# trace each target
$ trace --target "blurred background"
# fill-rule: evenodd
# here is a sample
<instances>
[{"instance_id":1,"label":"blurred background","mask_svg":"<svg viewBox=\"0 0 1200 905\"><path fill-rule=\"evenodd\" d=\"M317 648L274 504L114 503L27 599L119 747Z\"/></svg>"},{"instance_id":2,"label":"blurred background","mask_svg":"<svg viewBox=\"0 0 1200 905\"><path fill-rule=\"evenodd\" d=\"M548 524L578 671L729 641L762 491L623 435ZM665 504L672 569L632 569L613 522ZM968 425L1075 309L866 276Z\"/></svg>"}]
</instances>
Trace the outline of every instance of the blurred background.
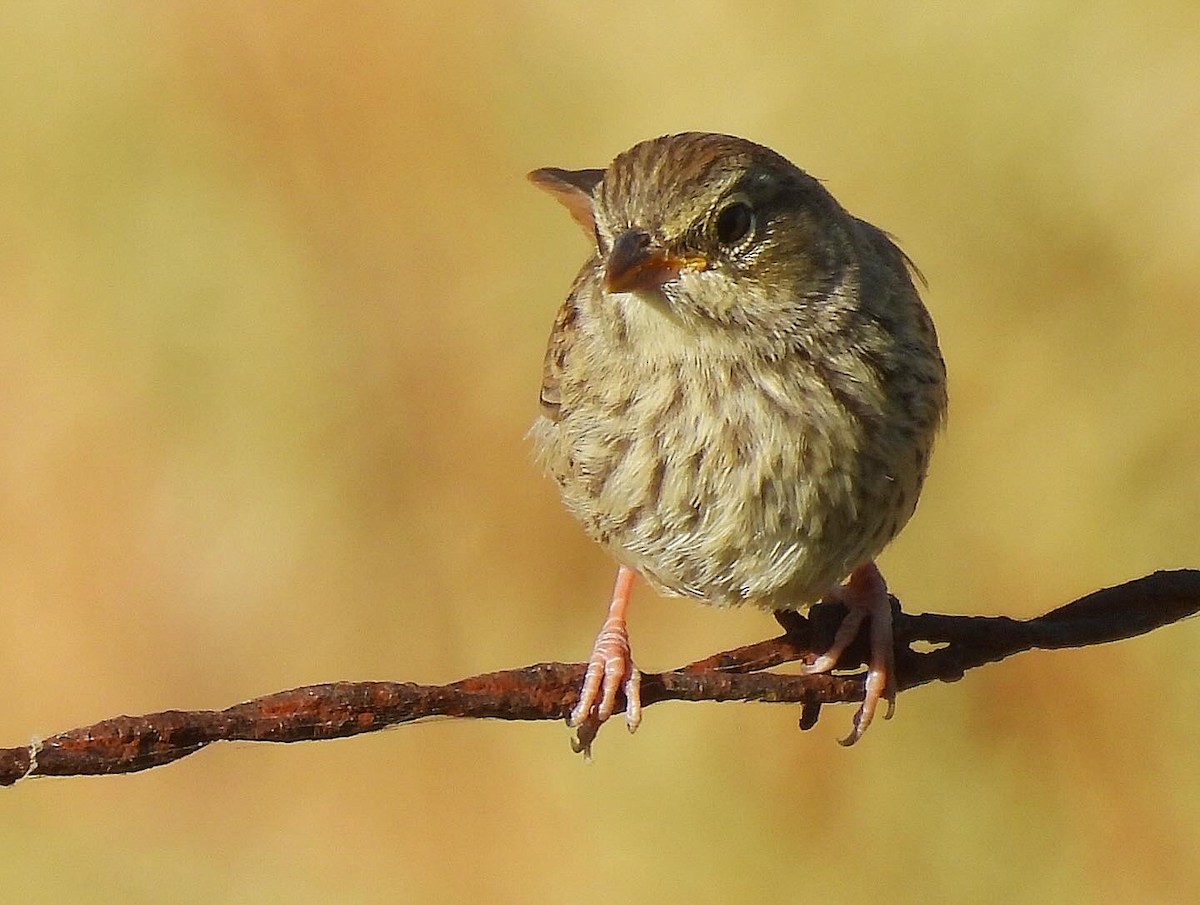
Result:
<instances>
[{"instance_id":1,"label":"blurred background","mask_svg":"<svg viewBox=\"0 0 1200 905\"><path fill-rule=\"evenodd\" d=\"M615 567L571 521L528 455L546 334L587 248L565 212L523 180L535 166L599 167L637 140L688 129L734 132L772 146L822 179L849 209L894 233L923 270L951 375L951 414L918 514L881 563L907 610L1031 616L1092 590L1166 567L1200 567L1200 7L1187 2L941 6L683 3L583 5L533 1L502 4L38 3L5 5L0 25L0 746L126 713L217 707L303 683L377 678L439 683L498 668L586 656L608 599ZM443 721L335 743L223 746L140 776L30 781L0 792L0 890L20 902L386 902L781 901L1185 901L1200 883L1199 623L1184 623L1112 647L1024 655L949 685L917 689L853 751L839 748L853 708L828 709L814 732L798 733L794 708L671 704L652 708L637 738L606 730L589 766L570 754L565 726ZM652 671L774 634L775 622L759 611L717 612L640 590L631 625L639 664Z\"/></svg>"}]
</instances>

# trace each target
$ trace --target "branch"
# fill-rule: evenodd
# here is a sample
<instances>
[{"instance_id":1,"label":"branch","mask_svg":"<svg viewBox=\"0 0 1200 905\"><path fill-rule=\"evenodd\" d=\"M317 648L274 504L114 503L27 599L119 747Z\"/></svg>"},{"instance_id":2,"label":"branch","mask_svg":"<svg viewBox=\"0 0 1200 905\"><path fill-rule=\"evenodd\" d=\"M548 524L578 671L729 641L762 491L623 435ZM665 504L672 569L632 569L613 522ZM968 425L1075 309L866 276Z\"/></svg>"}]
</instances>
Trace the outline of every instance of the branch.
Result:
<instances>
[{"instance_id":1,"label":"branch","mask_svg":"<svg viewBox=\"0 0 1200 905\"><path fill-rule=\"evenodd\" d=\"M584 672L584 664L544 663L467 678L444 687L392 682L341 682L303 687L268 695L218 711L169 711L141 716L120 716L19 747L0 749L0 786L33 776L71 776L137 772L177 760L218 741L294 742L346 737L437 716L523 720L565 719L575 703ZM903 613L894 597L896 664L900 692L933 681L957 681L967 670L1029 650L1082 647L1136 636L1195 614L1200 608L1200 570L1163 571L1094 593L1033 619ZM801 729L815 725L821 705L862 701L863 675L782 675L762 671L827 649L843 612L840 604L820 603L806 617L795 613L778 614L786 633L775 638L718 654L671 672L643 675L642 698L644 707L663 701L751 701L801 704ZM855 643L838 668L861 666L865 651ZM928 651L913 650L913 644L936 648Z\"/></svg>"}]
</instances>

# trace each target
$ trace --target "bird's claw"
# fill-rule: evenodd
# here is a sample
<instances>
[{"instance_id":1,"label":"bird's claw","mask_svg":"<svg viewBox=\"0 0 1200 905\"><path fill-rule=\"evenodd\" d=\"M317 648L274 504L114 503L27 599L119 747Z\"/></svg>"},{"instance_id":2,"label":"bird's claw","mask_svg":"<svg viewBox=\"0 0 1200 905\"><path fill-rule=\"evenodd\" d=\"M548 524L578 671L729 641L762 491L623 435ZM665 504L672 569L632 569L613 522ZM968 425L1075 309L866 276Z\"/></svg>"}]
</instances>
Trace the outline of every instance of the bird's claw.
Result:
<instances>
[{"instance_id":1,"label":"bird's claw","mask_svg":"<svg viewBox=\"0 0 1200 905\"><path fill-rule=\"evenodd\" d=\"M837 630L831 647L804 670L809 674L831 671L857 635L863 621L869 619L869 656L864 688L864 698L854 718L852 732L839 742L847 747L856 743L871 725L880 701L888 703L883 719L889 719L894 715L896 691L893 627L891 604L883 577L872 562L855 570L847 581L830 594L829 598L842 602L847 608L847 613Z\"/></svg>"}]
</instances>

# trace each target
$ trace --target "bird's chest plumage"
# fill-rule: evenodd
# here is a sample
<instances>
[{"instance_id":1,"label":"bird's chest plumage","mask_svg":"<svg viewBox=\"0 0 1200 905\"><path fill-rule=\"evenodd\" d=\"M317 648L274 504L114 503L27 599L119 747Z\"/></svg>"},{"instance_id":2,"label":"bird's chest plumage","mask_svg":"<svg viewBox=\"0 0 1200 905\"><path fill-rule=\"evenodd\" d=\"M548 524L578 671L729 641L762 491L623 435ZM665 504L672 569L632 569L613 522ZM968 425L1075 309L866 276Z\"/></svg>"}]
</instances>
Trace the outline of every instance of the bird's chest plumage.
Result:
<instances>
[{"instance_id":1,"label":"bird's chest plumage","mask_svg":"<svg viewBox=\"0 0 1200 905\"><path fill-rule=\"evenodd\" d=\"M870 425L847 418L835 391L811 365L799 358L776 361L648 341L626 333L590 333L584 325L563 365L559 420L541 419L534 432L542 460L558 482L565 502L591 535L662 591L727 605L748 600L779 609L810 603L860 562L873 556L886 541L884 525L873 526L863 498L862 463L871 456Z\"/></svg>"}]
</instances>

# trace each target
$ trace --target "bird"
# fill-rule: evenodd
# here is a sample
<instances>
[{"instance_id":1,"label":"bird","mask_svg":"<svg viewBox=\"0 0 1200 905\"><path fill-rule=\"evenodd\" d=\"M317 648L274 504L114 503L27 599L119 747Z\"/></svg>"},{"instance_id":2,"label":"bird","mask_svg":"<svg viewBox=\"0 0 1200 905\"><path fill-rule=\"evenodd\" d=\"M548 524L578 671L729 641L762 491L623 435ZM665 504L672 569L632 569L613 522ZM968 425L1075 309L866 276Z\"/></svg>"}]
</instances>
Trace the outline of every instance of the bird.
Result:
<instances>
[{"instance_id":1,"label":"bird","mask_svg":"<svg viewBox=\"0 0 1200 905\"><path fill-rule=\"evenodd\" d=\"M623 701L629 731L641 724L640 673L632 658L626 614L637 577L662 594L724 607L747 603L773 611L802 611L821 599L841 601L847 611L828 650L805 665L809 673L829 672L866 623L870 645L864 696L844 745L857 743L885 701L890 719L896 695L891 606L876 557L913 516L947 406L946 371L933 322L916 287L924 279L889 234L848 212L818 180L770 148L732 135L688 131L639 142L601 169L536 168L527 178L561 202L586 235L592 249L555 318L544 361L539 414L530 432L537 462L556 482L566 508L619 565L613 595L568 723L590 739Z\"/></svg>"}]
</instances>

